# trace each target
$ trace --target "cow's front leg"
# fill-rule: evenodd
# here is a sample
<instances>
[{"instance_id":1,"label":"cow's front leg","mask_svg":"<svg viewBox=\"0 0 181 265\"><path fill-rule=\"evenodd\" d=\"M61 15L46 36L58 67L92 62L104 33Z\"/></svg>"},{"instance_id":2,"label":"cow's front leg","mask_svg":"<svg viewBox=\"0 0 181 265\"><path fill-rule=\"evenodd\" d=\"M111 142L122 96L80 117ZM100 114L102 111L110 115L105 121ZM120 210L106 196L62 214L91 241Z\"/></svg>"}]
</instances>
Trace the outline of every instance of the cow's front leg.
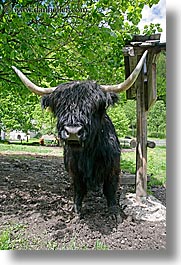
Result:
<instances>
[{"instance_id":1,"label":"cow's front leg","mask_svg":"<svg viewBox=\"0 0 181 265\"><path fill-rule=\"evenodd\" d=\"M87 192L86 185L81 180L76 178L75 180L74 178L74 209L75 213L79 214L81 213L82 203L84 197Z\"/></svg>"}]
</instances>

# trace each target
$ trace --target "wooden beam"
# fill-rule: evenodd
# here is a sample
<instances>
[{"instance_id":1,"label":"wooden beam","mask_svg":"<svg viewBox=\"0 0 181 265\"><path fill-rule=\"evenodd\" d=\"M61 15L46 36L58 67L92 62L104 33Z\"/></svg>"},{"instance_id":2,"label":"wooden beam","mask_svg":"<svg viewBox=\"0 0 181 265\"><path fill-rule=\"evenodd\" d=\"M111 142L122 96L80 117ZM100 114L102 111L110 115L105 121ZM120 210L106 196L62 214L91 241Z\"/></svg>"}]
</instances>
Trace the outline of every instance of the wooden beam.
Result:
<instances>
[{"instance_id":1,"label":"wooden beam","mask_svg":"<svg viewBox=\"0 0 181 265\"><path fill-rule=\"evenodd\" d=\"M132 73L136 66L138 62L137 61L137 56L130 56L129 55L127 64L129 67L129 71L126 67L125 69L127 73L126 74L126 79L130 74L131 73ZM136 99L136 88L134 83L129 90L128 88L127 92L126 90L127 99Z\"/></svg>"},{"instance_id":2,"label":"wooden beam","mask_svg":"<svg viewBox=\"0 0 181 265\"><path fill-rule=\"evenodd\" d=\"M147 94L145 99L146 101L146 110L149 110L151 107L155 102L157 98L157 93L156 76L156 60L157 54L154 53L154 51L150 51L148 54L147 60L146 65L147 63Z\"/></svg>"},{"instance_id":3,"label":"wooden beam","mask_svg":"<svg viewBox=\"0 0 181 265\"><path fill-rule=\"evenodd\" d=\"M128 139L126 138L122 139L123 138L119 139L119 141L121 145L121 146L125 147L123 146L127 146L131 148L135 148L137 144L137 143L136 139L132 138ZM156 143L153 141L147 140L147 147L152 148L152 149L156 147Z\"/></svg>"},{"instance_id":4,"label":"wooden beam","mask_svg":"<svg viewBox=\"0 0 181 265\"><path fill-rule=\"evenodd\" d=\"M148 139L147 143L147 147L151 148L155 148L156 147L156 143L153 141L149 141Z\"/></svg>"},{"instance_id":5,"label":"wooden beam","mask_svg":"<svg viewBox=\"0 0 181 265\"><path fill-rule=\"evenodd\" d=\"M135 181L136 177L135 174L132 174L124 172L125 173L121 173L119 177L119 181L120 185L135 185ZM150 176L147 176L147 182L151 181L150 180Z\"/></svg>"},{"instance_id":6,"label":"wooden beam","mask_svg":"<svg viewBox=\"0 0 181 265\"><path fill-rule=\"evenodd\" d=\"M135 148L136 146L136 140L132 138L133 139L129 139L123 138L125 139L119 139L119 141L122 147L123 146L129 146L131 148Z\"/></svg>"},{"instance_id":7,"label":"wooden beam","mask_svg":"<svg viewBox=\"0 0 181 265\"><path fill-rule=\"evenodd\" d=\"M137 94L137 136L136 157L136 197L140 199L143 197L146 197L147 193L147 114L145 104L145 91L144 74L144 70L143 68L136 82ZM138 56L138 61L140 58L140 56Z\"/></svg>"},{"instance_id":8,"label":"wooden beam","mask_svg":"<svg viewBox=\"0 0 181 265\"><path fill-rule=\"evenodd\" d=\"M147 140L147 113L150 108L155 102L157 97L156 78L156 58L157 54L166 49L166 43L160 43L160 33L158 34L152 34L151 36L143 35L135 35L132 40L127 42L125 47L123 51L125 59L125 74L127 78L132 71L134 65L138 62L142 55L145 50L148 50L148 55L146 61L146 63L134 85L127 91L127 99L137 99L137 127L136 150L136 180L135 178L136 194L137 198L145 198L147 194L147 147L154 148L156 143ZM145 67L145 73L143 72Z\"/></svg>"}]
</instances>

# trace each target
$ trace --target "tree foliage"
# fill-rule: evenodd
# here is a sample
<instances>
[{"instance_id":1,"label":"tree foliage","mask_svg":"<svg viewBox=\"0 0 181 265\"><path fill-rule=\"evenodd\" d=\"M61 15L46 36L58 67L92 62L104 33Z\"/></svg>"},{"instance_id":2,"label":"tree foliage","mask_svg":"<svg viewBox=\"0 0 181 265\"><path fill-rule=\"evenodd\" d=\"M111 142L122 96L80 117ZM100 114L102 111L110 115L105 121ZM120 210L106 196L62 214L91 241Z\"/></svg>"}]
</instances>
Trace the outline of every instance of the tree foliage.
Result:
<instances>
[{"instance_id":1,"label":"tree foliage","mask_svg":"<svg viewBox=\"0 0 181 265\"><path fill-rule=\"evenodd\" d=\"M139 0L135 1L131 0L126 1L106 0L70 1L62 0L57 1L51 0L38 1L26 0L20 0L8 1L0 0L0 123L2 123L8 128L20 128L24 130L31 129L33 126L32 121L36 105L39 104L39 97L31 94L22 84L11 68L12 64L20 69L34 82L42 86L54 86L65 81L80 79L91 79L96 80L100 83L114 83L121 82L124 78L123 58L122 51L126 41L139 32L138 24L141 18L141 13L145 4L151 6L159 2L156 0Z\"/></svg>"},{"instance_id":2,"label":"tree foliage","mask_svg":"<svg viewBox=\"0 0 181 265\"><path fill-rule=\"evenodd\" d=\"M157 60L157 90L158 98L159 100L163 100L166 105L166 52L161 52Z\"/></svg>"},{"instance_id":3,"label":"tree foliage","mask_svg":"<svg viewBox=\"0 0 181 265\"><path fill-rule=\"evenodd\" d=\"M150 110L148 117L148 135L152 136L153 137L161 138L165 138L166 134L166 108L165 104L163 100L158 100L152 107Z\"/></svg>"},{"instance_id":4,"label":"tree foliage","mask_svg":"<svg viewBox=\"0 0 181 265\"><path fill-rule=\"evenodd\" d=\"M122 104L115 104L117 105L109 109L108 114L112 121L115 127L118 137L125 137L125 135L127 135L129 131L129 122L128 118L127 118L123 108Z\"/></svg>"},{"instance_id":5,"label":"tree foliage","mask_svg":"<svg viewBox=\"0 0 181 265\"><path fill-rule=\"evenodd\" d=\"M134 100L126 100L128 101L124 104L124 108L123 109L127 118L129 122L129 135L132 135L134 138L136 135L136 125L137 121L136 116L136 101Z\"/></svg>"}]
</instances>

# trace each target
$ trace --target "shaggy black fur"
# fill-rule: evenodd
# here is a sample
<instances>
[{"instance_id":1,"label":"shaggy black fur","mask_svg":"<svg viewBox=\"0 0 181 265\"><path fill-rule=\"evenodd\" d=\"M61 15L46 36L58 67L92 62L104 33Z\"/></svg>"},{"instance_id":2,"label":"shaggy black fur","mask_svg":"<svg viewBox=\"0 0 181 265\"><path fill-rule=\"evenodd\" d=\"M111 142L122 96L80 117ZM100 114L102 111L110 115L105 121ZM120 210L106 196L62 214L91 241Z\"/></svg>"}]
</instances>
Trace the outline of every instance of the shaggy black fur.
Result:
<instances>
[{"instance_id":1,"label":"shaggy black fur","mask_svg":"<svg viewBox=\"0 0 181 265\"><path fill-rule=\"evenodd\" d=\"M59 133L59 137L65 141L64 150L64 159L65 167L71 177L72 177L74 185L74 203L76 212L80 214L83 197L89 189L95 190L103 183L103 192L106 197L108 206L111 211L114 212L116 208L116 194L120 170L120 145L113 125L110 119L106 113L106 109L111 105L118 101L117 95L113 93L104 93L95 82L90 81L78 82L62 84L51 94L44 96L42 99L42 103L43 107L50 107L52 111L57 117L57 128ZM66 126L75 128L80 127L81 129L79 133L79 141L72 143L63 138L64 132Z\"/></svg>"}]
</instances>

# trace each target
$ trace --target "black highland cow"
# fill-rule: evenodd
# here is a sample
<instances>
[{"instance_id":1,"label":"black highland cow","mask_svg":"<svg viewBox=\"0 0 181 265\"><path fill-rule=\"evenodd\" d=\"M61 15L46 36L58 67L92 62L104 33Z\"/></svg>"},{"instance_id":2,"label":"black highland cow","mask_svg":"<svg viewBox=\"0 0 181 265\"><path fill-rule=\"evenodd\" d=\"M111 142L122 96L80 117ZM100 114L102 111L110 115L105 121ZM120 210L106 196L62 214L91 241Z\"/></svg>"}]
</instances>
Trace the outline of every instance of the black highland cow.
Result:
<instances>
[{"instance_id":1,"label":"black highland cow","mask_svg":"<svg viewBox=\"0 0 181 265\"><path fill-rule=\"evenodd\" d=\"M117 94L103 92L95 82L74 82L61 85L53 92L49 95L43 97L42 101L43 107L50 107L52 111L57 117L57 127L60 138L65 142L64 149L64 157L65 167L71 177L72 177L74 185L74 203L76 212L80 213L83 197L89 189L96 190L103 182L103 191L107 199L108 206L112 211L116 204L116 194L120 170L120 147L118 139L116 135L114 127L106 112L107 107L114 104L118 99Z\"/></svg>"},{"instance_id":2,"label":"black highland cow","mask_svg":"<svg viewBox=\"0 0 181 265\"><path fill-rule=\"evenodd\" d=\"M116 199L116 193L118 186L120 170L120 145L113 125L110 119L106 113L106 109L119 100L115 93L121 92L127 90L136 80L143 65L147 52L145 51L134 71L123 83L116 85L99 85L92 81L76 81L69 83L62 84L57 87L49 88L41 88L32 83L23 73L13 66L13 68L24 84L33 92L42 96L42 106L45 108L49 107L57 118L57 127L59 136L64 142L64 161L66 169L73 180L74 188L74 208L76 213L80 213L83 199L87 191L91 189L95 190L103 183L103 191L106 198L108 207L112 215L118 216L118 209Z\"/></svg>"}]
</instances>

